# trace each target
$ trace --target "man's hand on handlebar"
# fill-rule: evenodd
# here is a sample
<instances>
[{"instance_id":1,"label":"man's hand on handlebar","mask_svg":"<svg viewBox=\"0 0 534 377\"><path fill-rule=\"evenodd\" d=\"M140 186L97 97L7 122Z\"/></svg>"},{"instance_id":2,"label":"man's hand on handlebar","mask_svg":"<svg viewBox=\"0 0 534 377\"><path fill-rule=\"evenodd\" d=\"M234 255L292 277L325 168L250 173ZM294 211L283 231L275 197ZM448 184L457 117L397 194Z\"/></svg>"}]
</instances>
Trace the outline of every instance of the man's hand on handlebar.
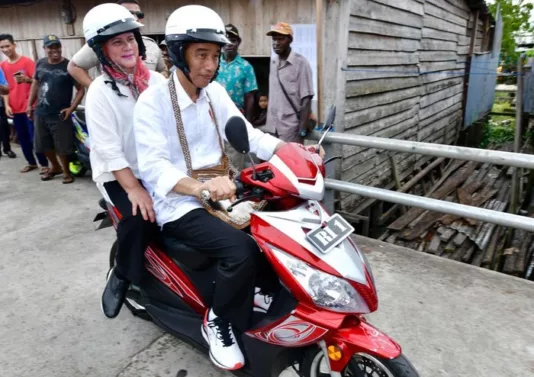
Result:
<instances>
[{"instance_id":1,"label":"man's hand on handlebar","mask_svg":"<svg viewBox=\"0 0 534 377\"><path fill-rule=\"evenodd\" d=\"M198 187L197 192L197 197L202 200L202 192L206 190L210 193L210 197L212 201L216 202L222 200L229 199L233 203L236 199L236 185L228 177L222 176L221 177L217 177L203 183Z\"/></svg>"}]
</instances>

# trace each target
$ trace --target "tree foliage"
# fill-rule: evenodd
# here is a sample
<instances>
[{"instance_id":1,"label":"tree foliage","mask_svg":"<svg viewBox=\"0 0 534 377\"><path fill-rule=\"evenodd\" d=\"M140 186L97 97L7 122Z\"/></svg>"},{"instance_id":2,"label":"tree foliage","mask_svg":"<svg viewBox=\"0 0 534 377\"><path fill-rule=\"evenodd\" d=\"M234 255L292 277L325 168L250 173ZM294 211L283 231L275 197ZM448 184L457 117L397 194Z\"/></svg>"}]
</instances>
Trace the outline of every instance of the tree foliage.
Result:
<instances>
[{"instance_id":1,"label":"tree foliage","mask_svg":"<svg viewBox=\"0 0 534 377\"><path fill-rule=\"evenodd\" d=\"M534 30L529 21L531 12L534 8L534 5L523 0L494 0L493 4L489 4L489 8L493 16L496 17L497 9L500 6L501 15L503 19L503 35L501 51L502 53L502 59L509 63L513 63L517 61L518 55L515 51L516 47L514 35L518 33L533 32Z\"/></svg>"}]
</instances>

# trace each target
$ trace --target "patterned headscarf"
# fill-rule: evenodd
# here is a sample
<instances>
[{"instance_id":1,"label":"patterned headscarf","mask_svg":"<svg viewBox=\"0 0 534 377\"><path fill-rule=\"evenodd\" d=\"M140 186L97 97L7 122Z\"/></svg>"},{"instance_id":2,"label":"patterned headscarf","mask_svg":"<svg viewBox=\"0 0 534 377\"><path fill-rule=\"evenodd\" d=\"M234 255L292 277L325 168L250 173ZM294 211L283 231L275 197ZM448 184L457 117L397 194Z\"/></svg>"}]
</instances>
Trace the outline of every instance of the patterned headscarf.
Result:
<instances>
[{"instance_id":1,"label":"patterned headscarf","mask_svg":"<svg viewBox=\"0 0 534 377\"><path fill-rule=\"evenodd\" d=\"M134 74L129 74L125 72L123 68L108 58L111 67L105 67L104 71L115 81L125 86L129 87L136 101L141 93L148 88L150 76L150 71L146 67L140 57L138 57Z\"/></svg>"}]
</instances>

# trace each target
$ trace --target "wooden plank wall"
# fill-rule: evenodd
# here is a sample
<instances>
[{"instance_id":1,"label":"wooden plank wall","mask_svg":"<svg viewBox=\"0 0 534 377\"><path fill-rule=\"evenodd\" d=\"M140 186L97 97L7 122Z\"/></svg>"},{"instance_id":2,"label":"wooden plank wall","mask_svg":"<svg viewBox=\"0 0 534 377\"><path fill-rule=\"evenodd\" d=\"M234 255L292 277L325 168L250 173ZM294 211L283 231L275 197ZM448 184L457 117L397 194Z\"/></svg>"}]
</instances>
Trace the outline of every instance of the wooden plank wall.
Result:
<instances>
[{"instance_id":1,"label":"wooden plank wall","mask_svg":"<svg viewBox=\"0 0 534 377\"><path fill-rule=\"evenodd\" d=\"M239 30L242 36L242 43L240 47L241 54L251 56L271 56L271 39L265 35L276 22L283 21L293 24L315 24L315 0L294 0L290 1L282 0L202 0L193 2L185 0L140 0L141 5L147 15L145 19L146 25L146 33L160 34L164 32L165 21L171 12L181 6L194 3L194 4L207 6L218 12L225 22L234 24Z\"/></svg>"},{"instance_id":2,"label":"wooden plank wall","mask_svg":"<svg viewBox=\"0 0 534 377\"><path fill-rule=\"evenodd\" d=\"M283 21L293 24L306 24L315 23L315 0L296 0L292 1L278 0L201 0L194 3L207 6L218 12L226 23L233 23L240 31L243 40L240 50L243 55L270 56L271 52L271 39L265 35L272 25L279 21ZM14 6L1 9L0 16L1 32L12 33L17 41L37 41L37 49L41 49L39 42L46 34L55 34L64 39L75 39L78 44L83 45L83 18L88 11L97 4L107 2L94 0L72 0L78 16L74 26L64 24L60 17L60 2L56 0L49 0L28 6ZM186 0L140 0L140 4L146 15L143 30L144 34L164 34L166 21L169 15L176 9L181 6L193 3ZM23 44L23 53L33 57L40 53L30 45ZM66 57L70 57L70 51L67 52Z\"/></svg>"},{"instance_id":3,"label":"wooden plank wall","mask_svg":"<svg viewBox=\"0 0 534 377\"><path fill-rule=\"evenodd\" d=\"M461 123L465 65L469 52L474 14L463 0L351 0L346 92L345 133L449 144L454 142ZM344 145L341 180L378 187L393 188L395 184L392 178L391 165L388 157L393 156L402 180L430 158L419 155L396 153ZM341 194L341 206L344 210L359 213L371 202L355 195ZM480 31L477 35L476 52L482 51L483 33L483 21L479 19Z\"/></svg>"}]
</instances>

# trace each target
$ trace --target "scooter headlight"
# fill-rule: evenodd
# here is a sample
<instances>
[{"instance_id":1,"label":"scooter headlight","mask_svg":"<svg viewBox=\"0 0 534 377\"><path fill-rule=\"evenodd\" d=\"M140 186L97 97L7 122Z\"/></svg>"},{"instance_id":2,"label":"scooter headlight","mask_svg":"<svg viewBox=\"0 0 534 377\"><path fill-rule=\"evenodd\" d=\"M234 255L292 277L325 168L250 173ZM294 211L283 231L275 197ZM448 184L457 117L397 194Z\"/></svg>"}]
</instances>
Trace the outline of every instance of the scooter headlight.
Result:
<instances>
[{"instance_id":1,"label":"scooter headlight","mask_svg":"<svg viewBox=\"0 0 534 377\"><path fill-rule=\"evenodd\" d=\"M293 276L312 299L314 303L318 306L332 311L346 313L355 313L364 314L371 312L364 300L354 288L345 280L321 271L314 268L308 264L290 255L271 245L269 247L277 258Z\"/></svg>"}]
</instances>

